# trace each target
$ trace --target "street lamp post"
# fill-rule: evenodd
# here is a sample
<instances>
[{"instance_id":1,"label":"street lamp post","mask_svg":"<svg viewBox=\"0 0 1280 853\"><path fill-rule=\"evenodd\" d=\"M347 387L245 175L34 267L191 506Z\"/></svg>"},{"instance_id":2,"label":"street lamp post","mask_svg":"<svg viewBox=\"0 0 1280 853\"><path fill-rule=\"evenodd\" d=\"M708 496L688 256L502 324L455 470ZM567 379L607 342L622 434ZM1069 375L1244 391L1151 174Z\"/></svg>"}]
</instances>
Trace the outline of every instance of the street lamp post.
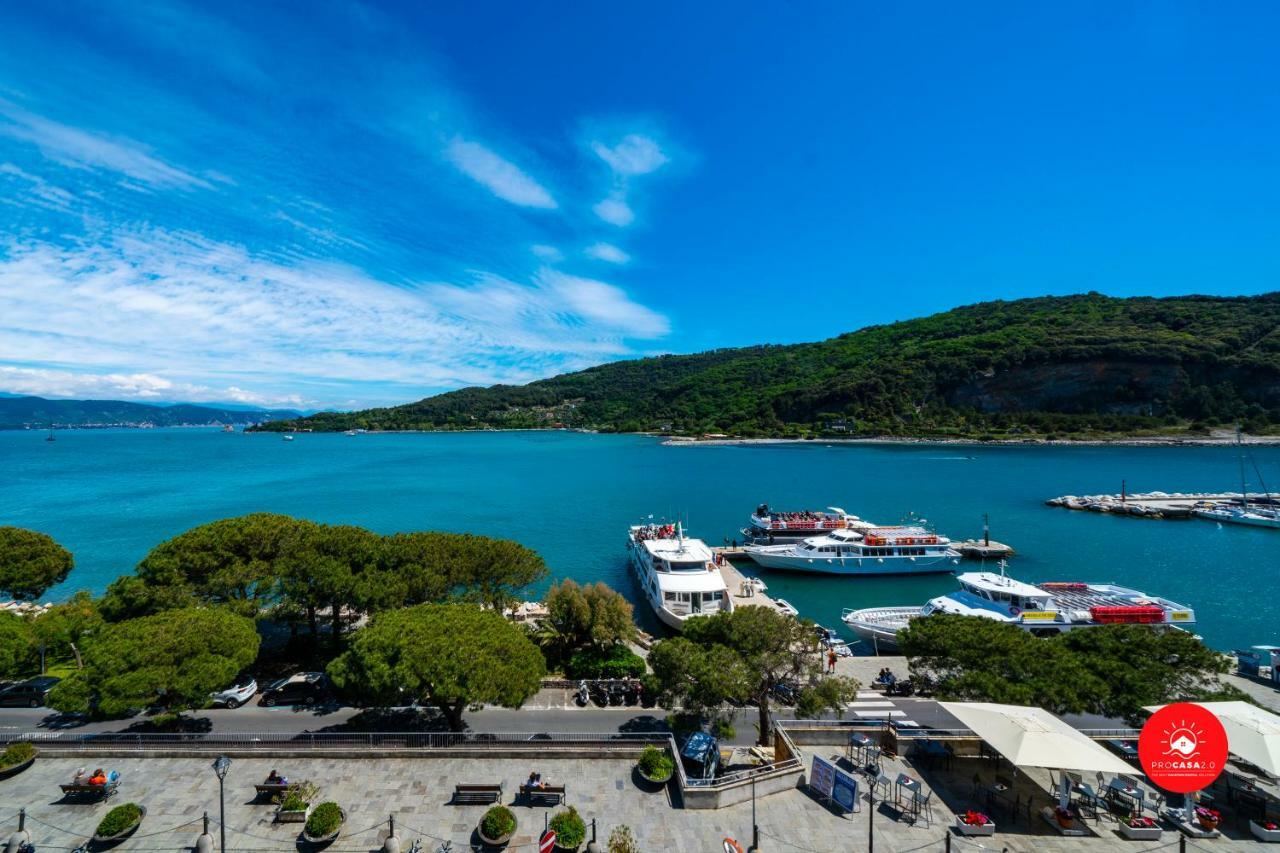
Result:
<instances>
[{"instance_id":1,"label":"street lamp post","mask_svg":"<svg viewBox=\"0 0 1280 853\"><path fill-rule=\"evenodd\" d=\"M212 767L219 781L220 813L220 845L219 850L225 853L226 849L225 814L224 780L232 762L230 758L221 754L213 763Z\"/></svg>"}]
</instances>

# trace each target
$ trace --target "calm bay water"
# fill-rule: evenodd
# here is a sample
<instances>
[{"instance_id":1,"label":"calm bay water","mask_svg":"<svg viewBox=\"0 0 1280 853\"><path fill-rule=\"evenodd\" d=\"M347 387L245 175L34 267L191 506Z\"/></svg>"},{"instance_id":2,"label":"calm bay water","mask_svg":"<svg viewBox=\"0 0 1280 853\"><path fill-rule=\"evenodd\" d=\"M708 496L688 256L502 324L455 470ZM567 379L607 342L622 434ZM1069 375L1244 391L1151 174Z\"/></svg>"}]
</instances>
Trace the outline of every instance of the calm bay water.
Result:
<instances>
[{"instance_id":1,"label":"calm bay water","mask_svg":"<svg viewBox=\"0 0 1280 853\"><path fill-rule=\"evenodd\" d=\"M605 582L640 600L626 568L625 527L648 516L684 519L689 531L715 545L736 534L757 502L802 509L833 505L886 524L916 512L954 539L980 536L982 513L990 513L994 537L1018 549L1009 572L1019 579L1116 581L1170 597L1197 609L1200 634L1218 648L1280 642L1276 603L1280 598L1280 531L1122 518L1044 507L1045 497L1119 491L1122 477L1134 492L1238 489L1236 452L1233 448L1005 447L780 445L667 447L648 437L539 432L378 435L300 435L292 443L275 436L188 430L63 431L53 443L37 432L0 432L0 522L48 532L76 554L77 569L50 599L84 588L98 593L160 541L206 521L256 511L281 512L322 522L359 524L380 532L437 529L509 537L540 551L555 577ZM766 572L771 594L787 598L805 615L835 627L843 607L918 603L955 587L951 577L845 579ZM1252 450L1264 474L1280 485L1280 448Z\"/></svg>"}]
</instances>

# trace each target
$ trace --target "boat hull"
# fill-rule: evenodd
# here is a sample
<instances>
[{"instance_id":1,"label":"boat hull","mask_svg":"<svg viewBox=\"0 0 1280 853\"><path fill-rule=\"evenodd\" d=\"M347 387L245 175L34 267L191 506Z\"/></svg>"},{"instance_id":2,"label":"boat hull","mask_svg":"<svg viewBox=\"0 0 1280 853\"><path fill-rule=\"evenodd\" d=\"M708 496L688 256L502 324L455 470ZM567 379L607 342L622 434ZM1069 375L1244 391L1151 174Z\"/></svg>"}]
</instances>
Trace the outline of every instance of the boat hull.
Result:
<instances>
[{"instance_id":1,"label":"boat hull","mask_svg":"<svg viewBox=\"0 0 1280 853\"><path fill-rule=\"evenodd\" d=\"M747 548L745 553L763 567L776 570L843 575L898 575L952 573L959 564L960 555L955 553L943 556L910 558L900 557L877 558L863 557L808 558L770 553L766 550Z\"/></svg>"},{"instance_id":2,"label":"boat hull","mask_svg":"<svg viewBox=\"0 0 1280 853\"><path fill-rule=\"evenodd\" d=\"M683 615L674 613L663 606L660 598L655 599L655 593L648 579L648 570L643 561L641 550L633 541L628 541L629 562L642 590L646 602L657 617L665 626L677 632L682 632L686 619L704 615L713 615L716 611ZM732 610L731 598L726 597L727 609Z\"/></svg>"}]
</instances>

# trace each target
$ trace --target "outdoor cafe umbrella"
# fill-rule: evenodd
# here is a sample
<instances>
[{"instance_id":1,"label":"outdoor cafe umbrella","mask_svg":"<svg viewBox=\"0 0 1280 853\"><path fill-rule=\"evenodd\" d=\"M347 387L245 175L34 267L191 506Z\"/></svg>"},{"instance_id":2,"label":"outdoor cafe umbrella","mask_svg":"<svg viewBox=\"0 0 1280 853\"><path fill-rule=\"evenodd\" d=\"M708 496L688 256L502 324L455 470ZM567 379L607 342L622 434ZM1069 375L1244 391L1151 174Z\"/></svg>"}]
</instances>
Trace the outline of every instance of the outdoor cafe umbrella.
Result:
<instances>
[{"instance_id":1,"label":"outdoor cafe umbrella","mask_svg":"<svg viewBox=\"0 0 1280 853\"><path fill-rule=\"evenodd\" d=\"M1226 701L1222 702L1193 702L1214 714L1222 724L1227 736L1229 752L1260 769L1272 777L1280 776L1280 716L1243 701ZM1154 713L1164 706L1149 706L1145 709Z\"/></svg>"},{"instance_id":2,"label":"outdoor cafe umbrella","mask_svg":"<svg viewBox=\"0 0 1280 853\"><path fill-rule=\"evenodd\" d=\"M1060 806L1067 808L1070 795L1070 783L1065 771L1131 774L1135 769L1057 717L1041 708L985 703L939 702L941 706L1017 767L1036 767L1064 771L1059 794Z\"/></svg>"}]
</instances>

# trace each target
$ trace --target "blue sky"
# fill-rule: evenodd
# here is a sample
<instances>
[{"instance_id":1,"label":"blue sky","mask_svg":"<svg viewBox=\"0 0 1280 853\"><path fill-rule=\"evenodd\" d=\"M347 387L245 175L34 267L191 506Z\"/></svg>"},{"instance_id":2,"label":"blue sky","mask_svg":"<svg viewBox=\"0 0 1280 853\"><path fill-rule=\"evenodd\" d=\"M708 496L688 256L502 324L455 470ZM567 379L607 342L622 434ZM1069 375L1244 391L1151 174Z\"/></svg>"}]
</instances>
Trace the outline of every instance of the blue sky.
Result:
<instances>
[{"instance_id":1,"label":"blue sky","mask_svg":"<svg viewBox=\"0 0 1280 853\"><path fill-rule=\"evenodd\" d=\"M1273 4L1114 3L1082 4L662 3L298 4L50 3L0 5L0 391L65 396L341 407L402 402L461 385L521 382L618 358L758 343L811 340L981 300L1096 290L1115 295L1244 294L1275 290L1280 261L1280 67L1273 48L1280 12Z\"/></svg>"}]
</instances>

